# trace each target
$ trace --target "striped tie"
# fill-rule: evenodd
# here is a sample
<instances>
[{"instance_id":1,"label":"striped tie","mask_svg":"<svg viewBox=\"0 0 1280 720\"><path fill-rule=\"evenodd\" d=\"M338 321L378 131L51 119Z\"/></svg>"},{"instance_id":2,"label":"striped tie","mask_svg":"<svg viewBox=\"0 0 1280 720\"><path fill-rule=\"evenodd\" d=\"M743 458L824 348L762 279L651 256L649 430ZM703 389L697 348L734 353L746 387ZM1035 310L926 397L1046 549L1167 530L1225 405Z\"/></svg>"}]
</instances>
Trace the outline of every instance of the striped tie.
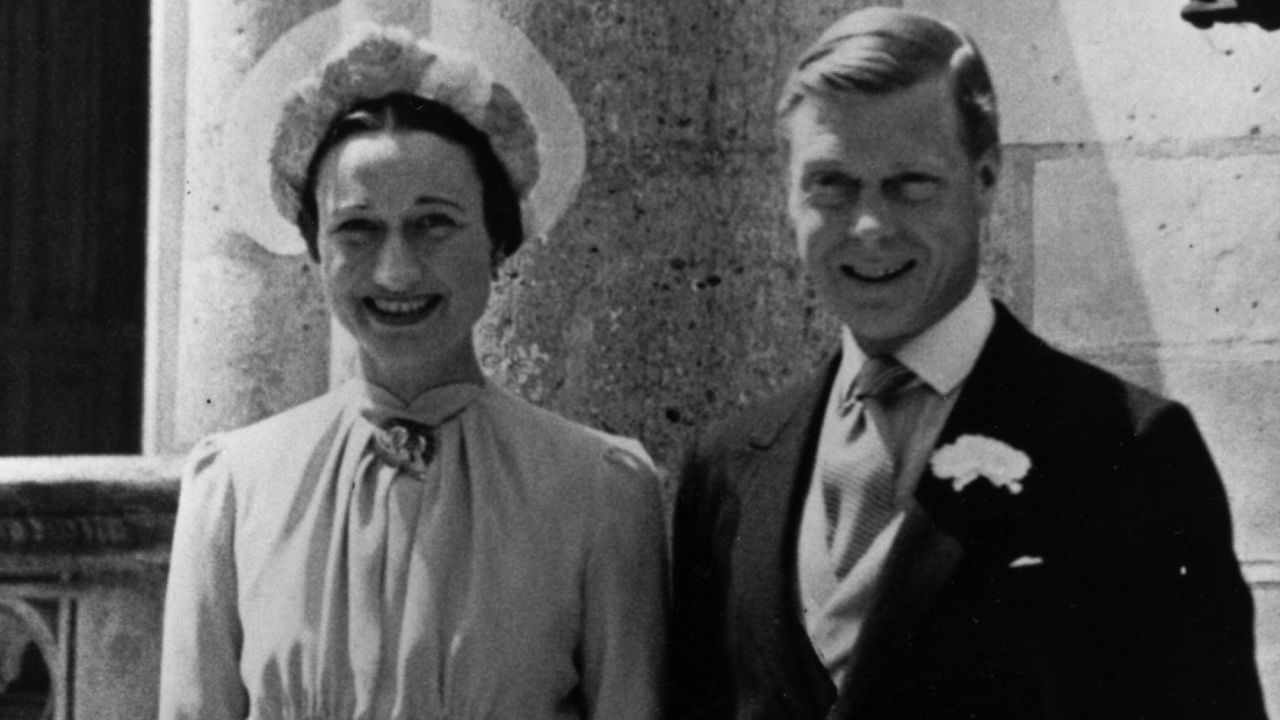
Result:
<instances>
[{"instance_id":1,"label":"striped tie","mask_svg":"<svg viewBox=\"0 0 1280 720\"><path fill-rule=\"evenodd\" d=\"M826 546L833 574L837 580L843 580L896 513L896 463L886 438L888 427L884 410L915 378L913 373L891 357L873 357L867 359L839 408L841 416L849 426L848 443L841 452L820 461L824 513L826 517Z\"/></svg>"}]
</instances>

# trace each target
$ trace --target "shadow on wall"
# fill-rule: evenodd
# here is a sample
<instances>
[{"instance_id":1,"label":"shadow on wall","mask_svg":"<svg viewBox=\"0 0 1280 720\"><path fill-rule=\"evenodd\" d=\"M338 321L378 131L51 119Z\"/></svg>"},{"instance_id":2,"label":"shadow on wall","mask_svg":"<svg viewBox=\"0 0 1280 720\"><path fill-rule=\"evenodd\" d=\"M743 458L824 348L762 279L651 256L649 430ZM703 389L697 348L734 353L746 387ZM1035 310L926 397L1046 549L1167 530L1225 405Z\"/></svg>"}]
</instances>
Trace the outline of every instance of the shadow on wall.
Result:
<instances>
[{"instance_id":1,"label":"shadow on wall","mask_svg":"<svg viewBox=\"0 0 1280 720\"><path fill-rule=\"evenodd\" d=\"M1001 36L997 28L969 28L986 47L1008 42L1021 44L1016 51L987 49L997 88L1009 88L1001 94L1004 137L1013 162L1004 180L1012 187L1004 195L1024 204L1026 214L999 208L996 215L1022 216L1020 222L999 223L1006 236L993 240L995 245L1013 245L1012 255L1027 254L1012 275L1027 272L1021 282L1005 283L1031 297L1010 299L1042 337L1070 352L1104 366L1154 391L1162 392L1165 382L1158 355L1159 340L1132 235L1112 161L1134 135L1118 140L1106 137L1093 113L1089 82L1081 68L1098 60L1080 56L1093 50L1116 52L1075 36L1060 0L1049 0L1052 12L1027 11L1005 25L1028 24L1027 33L1017 37ZM1026 52L1032 62L1019 67L1008 62Z\"/></svg>"},{"instance_id":2,"label":"shadow on wall","mask_svg":"<svg viewBox=\"0 0 1280 720\"><path fill-rule=\"evenodd\" d=\"M579 197L545 244L529 244L504 268L480 338L501 359L500 380L530 399L600 428L640 438L661 466L672 470L698 429L801 377L837 345L833 324L806 290L785 217L783 175L774 140L773 105L790 62L824 25L858 4L846 0L631 0L611 3L537 3L523 28L567 85L584 119L588 147L586 176Z\"/></svg>"}]
</instances>

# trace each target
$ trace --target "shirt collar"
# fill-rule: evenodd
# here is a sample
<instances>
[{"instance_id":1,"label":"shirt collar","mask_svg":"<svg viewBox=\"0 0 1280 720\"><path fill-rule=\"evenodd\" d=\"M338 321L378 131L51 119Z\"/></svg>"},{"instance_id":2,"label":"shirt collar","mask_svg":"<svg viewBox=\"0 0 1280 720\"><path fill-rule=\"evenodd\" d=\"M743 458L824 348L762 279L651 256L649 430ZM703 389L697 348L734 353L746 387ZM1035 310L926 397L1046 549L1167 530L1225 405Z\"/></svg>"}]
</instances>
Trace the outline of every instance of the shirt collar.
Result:
<instances>
[{"instance_id":1,"label":"shirt collar","mask_svg":"<svg viewBox=\"0 0 1280 720\"><path fill-rule=\"evenodd\" d=\"M896 359L911 370L939 395L946 395L954 390L971 372L995 322L995 314L989 294L982 282L977 282L967 297L937 322L909 341L893 355ZM848 388L852 383L867 357L857 344L849 327L845 324L842 328L842 359L836 380L836 388Z\"/></svg>"}]
</instances>

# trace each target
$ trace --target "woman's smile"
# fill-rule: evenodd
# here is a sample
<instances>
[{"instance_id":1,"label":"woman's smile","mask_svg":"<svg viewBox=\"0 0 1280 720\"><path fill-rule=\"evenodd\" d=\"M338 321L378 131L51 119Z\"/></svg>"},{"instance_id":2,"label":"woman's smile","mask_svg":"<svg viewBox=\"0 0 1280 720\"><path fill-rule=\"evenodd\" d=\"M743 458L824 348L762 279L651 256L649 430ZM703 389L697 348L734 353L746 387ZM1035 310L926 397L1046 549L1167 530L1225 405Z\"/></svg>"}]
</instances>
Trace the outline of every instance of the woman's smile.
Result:
<instances>
[{"instance_id":1,"label":"woman's smile","mask_svg":"<svg viewBox=\"0 0 1280 720\"><path fill-rule=\"evenodd\" d=\"M404 326L413 325L430 317L433 313L444 302L444 296L437 294L428 294L401 298L389 298L365 297L363 304L368 314L379 323L396 326Z\"/></svg>"}]
</instances>

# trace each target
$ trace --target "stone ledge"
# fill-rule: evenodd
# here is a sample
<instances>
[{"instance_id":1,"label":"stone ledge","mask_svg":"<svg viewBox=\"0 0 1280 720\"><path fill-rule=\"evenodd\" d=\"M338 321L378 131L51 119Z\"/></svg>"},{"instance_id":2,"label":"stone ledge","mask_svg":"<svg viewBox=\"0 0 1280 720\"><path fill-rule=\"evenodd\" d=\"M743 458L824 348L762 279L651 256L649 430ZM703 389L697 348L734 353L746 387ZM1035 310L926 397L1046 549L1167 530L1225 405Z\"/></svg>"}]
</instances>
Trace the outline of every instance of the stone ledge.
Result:
<instances>
[{"instance_id":1,"label":"stone ledge","mask_svg":"<svg viewBox=\"0 0 1280 720\"><path fill-rule=\"evenodd\" d=\"M12 577L67 579L86 574L125 572L146 568L162 568L166 562L176 514L181 457L75 456L0 458L0 573Z\"/></svg>"},{"instance_id":2,"label":"stone ledge","mask_svg":"<svg viewBox=\"0 0 1280 720\"><path fill-rule=\"evenodd\" d=\"M79 578L166 572L178 498L182 456L67 456L0 458L0 580L7 584L56 582L66 590L77 588ZM1280 558L1245 558L1242 564L1248 583L1256 589L1280 587Z\"/></svg>"}]
</instances>

